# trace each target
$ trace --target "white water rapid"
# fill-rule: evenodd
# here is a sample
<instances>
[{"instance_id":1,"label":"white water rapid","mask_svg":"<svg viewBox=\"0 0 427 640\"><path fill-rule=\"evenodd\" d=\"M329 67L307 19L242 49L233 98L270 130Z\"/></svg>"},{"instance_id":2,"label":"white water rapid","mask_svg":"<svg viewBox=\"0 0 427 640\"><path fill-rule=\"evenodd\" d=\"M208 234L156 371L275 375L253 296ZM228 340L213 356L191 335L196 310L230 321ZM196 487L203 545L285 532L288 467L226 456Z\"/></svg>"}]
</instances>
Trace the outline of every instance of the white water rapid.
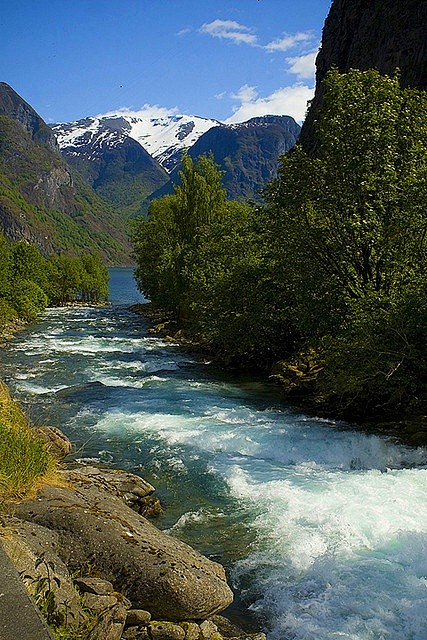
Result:
<instances>
[{"instance_id":1,"label":"white water rapid","mask_svg":"<svg viewBox=\"0 0 427 640\"><path fill-rule=\"evenodd\" d=\"M167 511L158 524L226 565L232 585L261 619L270 640L427 640L427 450L399 446L386 439L359 433L333 424L294 413L282 405L275 391L253 380L220 373L173 346L147 333L147 323L120 304L135 302L136 296L129 269L112 271L112 296L116 303L105 309L50 309L40 321L18 336L1 354L0 374L24 403L34 421L59 425L77 445L76 458L110 464L140 473L156 486Z\"/></svg>"}]
</instances>

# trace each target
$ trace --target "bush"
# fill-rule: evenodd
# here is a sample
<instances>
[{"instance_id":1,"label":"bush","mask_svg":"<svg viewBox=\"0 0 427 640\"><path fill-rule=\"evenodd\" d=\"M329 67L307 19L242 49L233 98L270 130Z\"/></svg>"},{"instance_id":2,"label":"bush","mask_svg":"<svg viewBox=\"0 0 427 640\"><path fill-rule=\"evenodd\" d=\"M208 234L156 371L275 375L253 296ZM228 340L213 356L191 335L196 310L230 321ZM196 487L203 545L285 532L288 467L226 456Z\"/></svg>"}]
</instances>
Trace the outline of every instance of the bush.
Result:
<instances>
[{"instance_id":1,"label":"bush","mask_svg":"<svg viewBox=\"0 0 427 640\"><path fill-rule=\"evenodd\" d=\"M37 315L45 309L48 303L48 298L44 291L34 282L30 280L19 280L15 285L13 292L13 303L19 317L27 321L31 321L35 319Z\"/></svg>"}]
</instances>

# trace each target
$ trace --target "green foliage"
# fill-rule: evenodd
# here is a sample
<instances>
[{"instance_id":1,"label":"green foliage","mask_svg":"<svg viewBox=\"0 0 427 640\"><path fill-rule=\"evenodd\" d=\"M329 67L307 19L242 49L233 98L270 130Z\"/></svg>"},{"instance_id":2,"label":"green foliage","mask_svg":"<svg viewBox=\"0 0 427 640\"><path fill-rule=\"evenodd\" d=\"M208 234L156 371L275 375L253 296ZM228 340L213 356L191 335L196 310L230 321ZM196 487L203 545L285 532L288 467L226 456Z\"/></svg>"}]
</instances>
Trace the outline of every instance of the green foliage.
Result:
<instances>
[{"instance_id":1,"label":"green foliage","mask_svg":"<svg viewBox=\"0 0 427 640\"><path fill-rule=\"evenodd\" d=\"M110 264L122 264L129 262L129 243L122 216L94 193L79 174L71 175L60 155L31 139L30 135L16 122L5 116L0 116L0 214L4 229L11 229L29 237L37 238L47 252L66 252L76 255L87 251L100 252Z\"/></svg>"},{"instance_id":2,"label":"green foliage","mask_svg":"<svg viewBox=\"0 0 427 640\"><path fill-rule=\"evenodd\" d=\"M317 123L319 149L316 157L309 156L299 147L282 161L279 177L270 187L268 195L272 244L284 274L290 278L295 295L293 314L308 343L321 351L326 373L320 378L321 394L343 411L368 415L379 414L409 405L424 384L425 347L421 338L425 317L424 305L426 270L427 94L400 89L398 78L383 77L375 71L351 71L343 76L334 70L326 76L324 105Z\"/></svg>"},{"instance_id":3,"label":"green foliage","mask_svg":"<svg viewBox=\"0 0 427 640\"><path fill-rule=\"evenodd\" d=\"M0 333L6 332L9 325L18 319L30 322L50 304L61 305L74 302L97 303L105 302L108 298L108 272L99 254L90 255L86 254L79 257L54 255L49 258L44 258L36 246L27 242L8 243L0 232Z\"/></svg>"},{"instance_id":4,"label":"green foliage","mask_svg":"<svg viewBox=\"0 0 427 640\"><path fill-rule=\"evenodd\" d=\"M265 240L262 211L240 203L228 203L221 220L206 226L200 231L198 250L186 267L190 290L192 328L208 345L226 361L253 366L262 362L263 366L270 366L292 341L292 323L284 303L286 299L286 284L275 278L275 264Z\"/></svg>"},{"instance_id":5,"label":"green foliage","mask_svg":"<svg viewBox=\"0 0 427 640\"><path fill-rule=\"evenodd\" d=\"M136 224L134 238L139 287L154 303L176 313L191 331L227 361L269 367L275 359L282 361L275 372L297 390L317 394L317 399L345 416L391 416L395 410L427 410L427 357L425 339L427 328L426 286L427 278L427 94L400 88L398 77L381 76L378 72L352 70L344 75L333 69L324 80L324 102L316 123L319 148L314 158L298 146L281 160L279 175L266 191L266 206L255 208L225 201L218 171L210 158L202 158L195 165L184 156L181 184L172 195L152 202L149 219Z\"/></svg>"},{"instance_id":6,"label":"green foliage","mask_svg":"<svg viewBox=\"0 0 427 640\"><path fill-rule=\"evenodd\" d=\"M9 289L11 280L11 269L12 263L9 244L6 240L3 234L0 231L0 301L6 295ZM0 309L0 316L2 315Z\"/></svg>"},{"instance_id":7,"label":"green foliage","mask_svg":"<svg viewBox=\"0 0 427 640\"><path fill-rule=\"evenodd\" d=\"M38 607L49 625L60 625L63 621L63 616L62 612L58 611L55 602L55 590L54 585L60 588L60 580L55 574L55 570L54 563L45 559L43 555L36 560L35 567L36 571L42 564L46 574L37 578L34 585L34 598ZM29 576L23 576L28 578Z\"/></svg>"},{"instance_id":8,"label":"green foliage","mask_svg":"<svg viewBox=\"0 0 427 640\"><path fill-rule=\"evenodd\" d=\"M9 294L9 300L13 305L19 317L28 322L34 320L40 312L44 311L48 303L48 297L41 287L31 280L20 279L15 282Z\"/></svg>"},{"instance_id":9,"label":"green foliage","mask_svg":"<svg viewBox=\"0 0 427 640\"><path fill-rule=\"evenodd\" d=\"M86 610L84 620L76 622L67 601L58 606L56 600L56 593L61 587L61 580L56 572L54 562L46 559L44 553L36 559L34 567L37 577L22 572L21 577L29 586L36 604L48 624L53 635L56 640L75 640L88 638L91 632L99 621L99 614Z\"/></svg>"},{"instance_id":10,"label":"green foliage","mask_svg":"<svg viewBox=\"0 0 427 640\"><path fill-rule=\"evenodd\" d=\"M31 431L16 431L5 426L0 419L0 450L1 454L0 465L0 501L3 502L23 496L32 489L34 483L49 472L52 462L41 442L32 436Z\"/></svg>"},{"instance_id":11,"label":"green foliage","mask_svg":"<svg viewBox=\"0 0 427 640\"><path fill-rule=\"evenodd\" d=\"M47 288L50 303L54 305L62 305L78 301L94 304L104 302L108 299L108 272L100 256L87 254L80 257L64 256L51 256L47 261L47 272L49 276L49 284Z\"/></svg>"},{"instance_id":12,"label":"green foliage","mask_svg":"<svg viewBox=\"0 0 427 640\"><path fill-rule=\"evenodd\" d=\"M221 175L211 158L202 155L195 164L186 153L182 161L181 184L174 188L174 195L161 198L151 204L148 221L141 219L135 223L133 237L138 266L136 277L140 290L156 304L183 316L187 306L186 296L189 286L185 265L191 260L190 256L196 250L199 230L219 217L226 203L225 192L221 184Z\"/></svg>"},{"instance_id":13,"label":"green foliage","mask_svg":"<svg viewBox=\"0 0 427 640\"><path fill-rule=\"evenodd\" d=\"M108 286L109 278L108 271L104 264L100 255L85 254L80 258L82 266L82 276L80 285L81 295L81 300L85 302L96 303L105 302L108 298L109 290Z\"/></svg>"}]
</instances>

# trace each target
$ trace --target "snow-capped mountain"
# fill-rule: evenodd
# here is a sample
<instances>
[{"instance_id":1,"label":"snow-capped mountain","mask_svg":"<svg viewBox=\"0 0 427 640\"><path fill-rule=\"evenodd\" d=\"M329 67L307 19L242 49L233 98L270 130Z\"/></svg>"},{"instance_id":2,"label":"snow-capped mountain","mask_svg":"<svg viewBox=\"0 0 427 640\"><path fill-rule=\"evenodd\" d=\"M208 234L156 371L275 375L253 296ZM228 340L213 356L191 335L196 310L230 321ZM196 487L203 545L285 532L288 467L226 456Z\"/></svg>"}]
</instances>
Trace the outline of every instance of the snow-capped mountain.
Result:
<instances>
[{"instance_id":1,"label":"snow-capped mountain","mask_svg":"<svg viewBox=\"0 0 427 640\"><path fill-rule=\"evenodd\" d=\"M220 124L211 128L198 139L188 150L189 156L194 160L201 155L212 154L214 160L223 172L223 184L230 199L245 199L262 201L261 190L276 177L281 155L286 153L296 144L301 128L297 122L290 116L267 115L253 118L243 123L231 124ZM170 175L170 180L151 195L150 200L172 192L174 184L180 182L178 167Z\"/></svg>"},{"instance_id":2,"label":"snow-capped mountain","mask_svg":"<svg viewBox=\"0 0 427 640\"><path fill-rule=\"evenodd\" d=\"M183 148L187 148L190 155L195 160L199 155L212 153L215 161L223 172L223 184L230 198L260 200L260 192L268 182L276 176L280 155L287 152L295 144L301 128L292 117L270 115L253 118L246 122L235 124L226 124L214 119L178 114L159 107L148 106L138 111L121 110L69 123L53 125L62 155L69 165L78 172L97 193L109 203L123 212L126 217L140 214L143 207L152 199L171 192L178 180Z\"/></svg>"},{"instance_id":3,"label":"snow-capped mountain","mask_svg":"<svg viewBox=\"0 0 427 640\"><path fill-rule=\"evenodd\" d=\"M61 149L69 155L74 153L79 155L83 152L87 159L91 159L91 153L96 157L97 150L115 147L121 144L128 138L135 140L167 171L171 172L179 162L182 149L191 147L199 138L211 128L220 124L217 120L178 114L157 113L151 109L146 108L139 111L120 110L70 123L52 125Z\"/></svg>"}]
</instances>

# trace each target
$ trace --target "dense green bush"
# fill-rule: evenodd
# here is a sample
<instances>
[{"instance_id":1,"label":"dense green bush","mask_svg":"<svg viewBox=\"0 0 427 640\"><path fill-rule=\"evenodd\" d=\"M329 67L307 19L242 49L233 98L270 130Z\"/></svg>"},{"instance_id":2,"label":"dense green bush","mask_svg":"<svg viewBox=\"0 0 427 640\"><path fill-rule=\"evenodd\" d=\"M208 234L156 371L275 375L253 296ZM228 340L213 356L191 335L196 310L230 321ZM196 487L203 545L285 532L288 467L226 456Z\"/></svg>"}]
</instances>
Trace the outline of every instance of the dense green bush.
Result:
<instances>
[{"instance_id":1,"label":"dense green bush","mask_svg":"<svg viewBox=\"0 0 427 640\"><path fill-rule=\"evenodd\" d=\"M99 303L108 300L108 272L99 255L65 256L54 255L48 258L44 258L36 246L26 241L8 243L4 236L0 233L0 333L4 332L6 328L18 318L28 322L32 320L49 305L61 305L74 302Z\"/></svg>"},{"instance_id":2,"label":"dense green bush","mask_svg":"<svg viewBox=\"0 0 427 640\"><path fill-rule=\"evenodd\" d=\"M20 279L15 282L13 289L9 295L9 300L13 305L19 317L26 321L34 320L40 312L44 311L48 303L48 297L41 287L32 280Z\"/></svg>"}]
</instances>

